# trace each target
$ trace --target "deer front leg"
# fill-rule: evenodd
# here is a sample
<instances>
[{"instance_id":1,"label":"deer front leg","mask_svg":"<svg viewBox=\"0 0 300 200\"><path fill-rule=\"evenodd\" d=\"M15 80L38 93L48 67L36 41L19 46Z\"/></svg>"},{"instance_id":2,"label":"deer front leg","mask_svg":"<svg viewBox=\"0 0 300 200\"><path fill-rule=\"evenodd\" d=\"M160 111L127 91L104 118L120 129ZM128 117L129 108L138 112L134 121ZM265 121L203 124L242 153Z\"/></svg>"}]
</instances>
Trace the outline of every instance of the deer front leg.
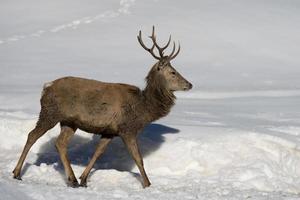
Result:
<instances>
[{"instance_id":1,"label":"deer front leg","mask_svg":"<svg viewBox=\"0 0 300 200\"><path fill-rule=\"evenodd\" d=\"M80 186L86 187L87 186L86 184L87 178L92 168L96 161L104 152L106 148L112 139L114 137L108 137L102 136L99 143L98 144L95 152L92 158L84 171L80 177L81 181L80 184Z\"/></svg>"},{"instance_id":2,"label":"deer front leg","mask_svg":"<svg viewBox=\"0 0 300 200\"><path fill-rule=\"evenodd\" d=\"M74 187L78 187L79 185L77 180L71 167L70 162L67 155L67 147L70 140L74 134L76 129L66 126L62 126L61 128L61 132L56 141L56 144L55 144L58 151L66 173L68 180L68 186Z\"/></svg>"},{"instance_id":3,"label":"deer front leg","mask_svg":"<svg viewBox=\"0 0 300 200\"><path fill-rule=\"evenodd\" d=\"M137 142L136 136L131 135L129 136L123 136L122 138L125 144L126 145L129 152L133 158L135 162L138 167L143 179L143 187L145 188L150 186L151 184L149 180L145 171L143 163L143 159L142 158L138 147Z\"/></svg>"}]
</instances>

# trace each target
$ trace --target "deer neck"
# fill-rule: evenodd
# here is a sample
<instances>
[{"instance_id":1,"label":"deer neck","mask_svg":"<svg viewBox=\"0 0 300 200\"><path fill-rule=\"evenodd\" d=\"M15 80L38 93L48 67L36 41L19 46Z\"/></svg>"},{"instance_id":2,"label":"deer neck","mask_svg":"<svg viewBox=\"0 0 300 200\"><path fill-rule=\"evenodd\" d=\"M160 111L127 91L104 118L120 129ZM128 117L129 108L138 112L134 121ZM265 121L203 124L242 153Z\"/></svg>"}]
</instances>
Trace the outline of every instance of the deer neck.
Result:
<instances>
[{"instance_id":1,"label":"deer neck","mask_svg":"<svg viewBox=\"0 0 300 200\"><path fill-rule=\"evenodd\" d=\"M143 94L145 105L145 114L150 122L154 121L162 117L167 115L170 111L171 108L174 104L174 102L176 98L173 93L166 88L164 84L159 81L155 80L149 80L147 77L147 85L145 89L143 90Z\"/></svg>"}]
</instances>

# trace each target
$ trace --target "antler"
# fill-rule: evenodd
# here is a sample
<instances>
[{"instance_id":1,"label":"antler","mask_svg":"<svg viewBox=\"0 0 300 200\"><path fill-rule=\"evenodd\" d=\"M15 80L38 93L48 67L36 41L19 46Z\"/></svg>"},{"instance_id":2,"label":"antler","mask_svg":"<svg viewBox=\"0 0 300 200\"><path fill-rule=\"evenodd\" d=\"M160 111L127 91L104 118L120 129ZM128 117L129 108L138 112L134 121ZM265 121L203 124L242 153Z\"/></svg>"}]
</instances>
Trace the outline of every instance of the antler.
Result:
<instances>
[{"instance_id":1,"label":"antler","mask_svg":"<svg viewBox=\"0 0 300 200\"><path fill-rule=\"evenodd\" d=\"M151 53L152 56L157 59L160 60L163 58L168 58L166 59L171 60L173 59L179 54L180 50L180 43L178 49L175 54L175 52L176 46L174 41L173 44L173 48L171 54L168 56L164 56L164 51L169 45L171 41L171 36L170 34L169 39L166 45L162 47L161 47L157 44L155 32L155 28L153 25L152 31L152 35L148 37L152 39L153 44L151 48L147 48L145 44L144 44L142 40L141 31L139 31L139 35L137 37L139 42L144 49ZM156 47L159 53L160 57L156 55L155 55L154 51L154 47Z\"/></svg>"},{"instance_id":2,"label":"antler","mask_svg":"<svg viewBox=\"0 0 300 200\"><path fill-rule=\"evenodd\" d=\"M160 57L156 56L154 52L154 50L155 44L153 44L151 48L147 48L145 44L144 44L142 40L141 31L139 31L139 36L138 34L137 38L142 47L149 52L150 52L153 57L159 60L160 60Z\"/></svg>"}]
</instances>

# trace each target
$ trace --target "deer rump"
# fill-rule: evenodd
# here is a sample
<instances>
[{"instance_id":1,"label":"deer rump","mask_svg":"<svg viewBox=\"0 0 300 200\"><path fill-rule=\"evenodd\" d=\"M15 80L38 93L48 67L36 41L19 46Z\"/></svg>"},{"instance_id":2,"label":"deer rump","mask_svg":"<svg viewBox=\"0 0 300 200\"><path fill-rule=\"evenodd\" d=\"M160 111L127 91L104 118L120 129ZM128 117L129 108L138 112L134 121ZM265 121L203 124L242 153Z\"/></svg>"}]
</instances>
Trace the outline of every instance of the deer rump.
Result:
<instances>
[{"instance_id":1,"label":"deer rump","mask_svg":"<svg viewBox=\"0 0 300 200\"><path fill-rule=\"evenodd\" d=\"M87 79L75 77L67 77L58 79L47 85L44 88L41 100L41 104L51 115L49 116L59 117L59 121L63 124L71 125L87 132L97 134L108 134L119 135L120 125L124 126L137 119L137 116L134 108L136 108L138 103L137 100L141 98L142 94L140 89L132 85L116 83L108 83Z\"/></svg>"}]
</instances>

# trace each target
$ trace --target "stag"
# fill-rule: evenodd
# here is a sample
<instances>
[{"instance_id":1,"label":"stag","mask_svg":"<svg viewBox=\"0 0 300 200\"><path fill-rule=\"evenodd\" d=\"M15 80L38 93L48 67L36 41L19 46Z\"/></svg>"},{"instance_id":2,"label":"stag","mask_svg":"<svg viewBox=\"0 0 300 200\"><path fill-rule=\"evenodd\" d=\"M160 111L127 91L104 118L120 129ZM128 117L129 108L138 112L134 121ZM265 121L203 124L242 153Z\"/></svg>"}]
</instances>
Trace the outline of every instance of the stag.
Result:
<instances>
[{"instance_id":1,"label":"stag","mask_svg":"<svg viewBox=\"0 0 300 200\"><path fill-rule=\"evenodd\" d=\"M161 47L157 44L154 26L150 37L153 43L151 48L146 47L142 39L141 30L137 38L141 46L153 56L157 61L151 69L146 78L146 86L143 91L136 87L131 85L118 83L108 83L87 79L75 77L64 77L45 84L40 101L41 105L41 109L38 120L35 127L28 135L27 141L13 173L13 177L21 180L21 170L25 159L30 149L35 142L50 129L54 127L57 123L60 123L61 131L55 143L67 177L67 185L73 187L86 186L88 176L95 162L104 152L106 148L115 136L121 137L138 168L142 177L143 187L147 187L151 184L147 176L145 171L142 157L137 144L137 134L148 124L168 114L175 101L174 91L185 91L191 89L192 85L173 68L170 61L176 57L180 51L180 44L176 52L175 41L173 44L173 49L169 55L164 55L164 51L169 45L171 41L171 35L165 46ZM102 136L92 157L83 173L80 177L81 181L79 185L71 166L67 154L67 146L76 129L80 129L89 133L98 134Z\"/></svg>"}]
</instances>

